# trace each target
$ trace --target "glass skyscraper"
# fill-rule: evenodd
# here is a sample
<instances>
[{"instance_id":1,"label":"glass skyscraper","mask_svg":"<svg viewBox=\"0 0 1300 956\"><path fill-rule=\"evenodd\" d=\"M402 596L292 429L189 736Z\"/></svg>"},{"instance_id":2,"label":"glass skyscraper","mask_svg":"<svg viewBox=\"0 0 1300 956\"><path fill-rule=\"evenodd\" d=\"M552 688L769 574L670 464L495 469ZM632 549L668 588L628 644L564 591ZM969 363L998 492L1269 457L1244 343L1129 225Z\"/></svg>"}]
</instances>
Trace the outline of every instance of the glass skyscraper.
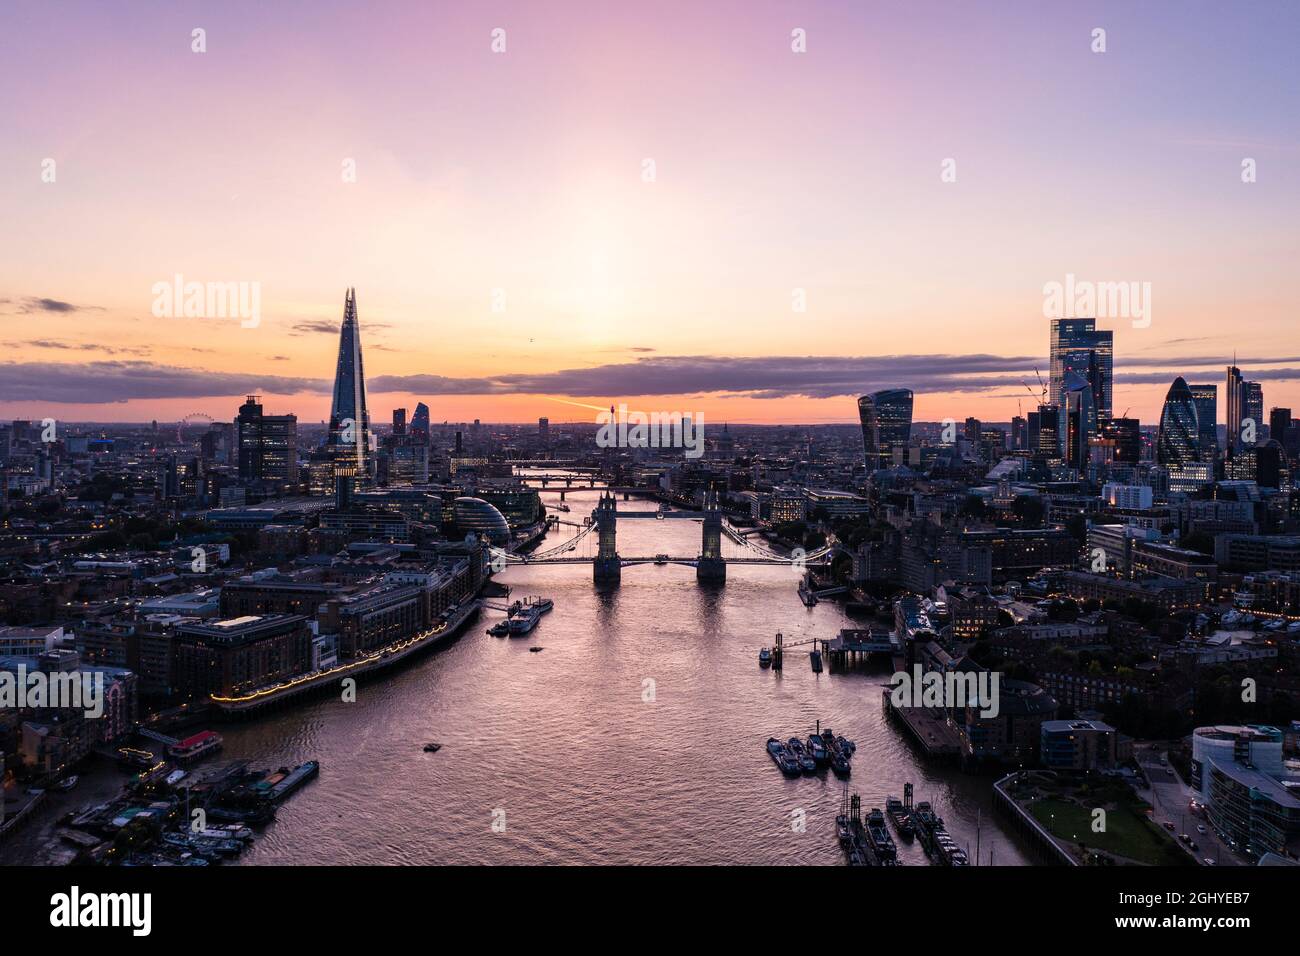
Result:
<instances>
[{"instance_id":1,"label":"glass skyscraper","mask_svg":"<svg viewBox=\"0 0 1300 956\"><path fill-rule=\"evenodd\" d=\"M1096 318L1064 318L1051 320L1050 347L1050 401L1061 408L1065 408L1066 376L1072 371L1090 383L1092 392L1092 420L1089 425L1095 434L1097 419L1105 420L1112 416L1113 332L1096 329Z\"/></svg>"},{"instance_id":2,"label":"glass skyscraper","mask_svg":"<svg viewBox=\"0 0 1300 956\"><path fill-rule=\"evenodd\" d=\"M1200 457L1199 435L1200 431L1195 402L1192 392L1183 378L1178 376L1171 386L1166 396L1161 415L1156 450L1156 459L1159 464L1172 467L1180 467L1198 461Z\"/></svg>"},{"instance_id":3,"label":"glass skyscraper","mask_svg":"<svg viewBox=\"0 0 1300 956\"><path fill-rule=\"evenodd\" d=\"M363 362L354 289L350 288L345 293L344 317L342 322L327 444L327 448L336 465L336 474L344 471L355 476L359 485L369 476L372 461L368 410L366 404Z\"/></svg>"},{"instance_id":4,"label":"glass skyscraper","mask_svg":"<svg viewBox=\"0 0 1300 956\"><path fill-rule=\"evenodd\" d=\"M889 389L875 392L861 397L858 402L866 465L869 470L894 467L896 460L900 462L909 441L913 407L913 392L907 389Z\"/></svg>"},{"instance_id":5,"label":"glass skyscraper","mask_svg":"<svg viewBox=\"0 0 1300 956\"><path fill-rule=\"evenodd\" d=\"M1217 453L1217 386L1212 384L1189 384L1198 416L1200 453L1203 461L1214 461Z\"/></svg>"}]
</instances>

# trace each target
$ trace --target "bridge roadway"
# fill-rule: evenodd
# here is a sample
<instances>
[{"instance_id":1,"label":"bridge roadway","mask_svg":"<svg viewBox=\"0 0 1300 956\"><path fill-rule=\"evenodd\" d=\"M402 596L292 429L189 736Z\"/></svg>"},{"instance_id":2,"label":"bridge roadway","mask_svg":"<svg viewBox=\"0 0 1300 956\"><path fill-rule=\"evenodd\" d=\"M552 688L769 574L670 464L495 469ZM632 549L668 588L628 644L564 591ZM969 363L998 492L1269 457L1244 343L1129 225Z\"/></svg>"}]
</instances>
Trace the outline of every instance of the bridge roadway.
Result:
<instances>
[{"instance_id":1,"label":"bridge roadway","mask_svg":"<svg viewBox=\"0 0 1300 956\"><path fill-rule=\"evenodd\" d=\"M625 566L660 562L695 567L699 557L663 556L650 556L620 557L620 564ZM726 565L751 565L790 566L795 563L793 559L757 557L738 558L724 557ZM595 560L591 557L557 557L530 559L526 556L519 556L519 560L513 563L530 565L549 564L588 564ZM805 558L802 563L806 567L828 563L828 556Z\"/></svg>"}]
</instances>

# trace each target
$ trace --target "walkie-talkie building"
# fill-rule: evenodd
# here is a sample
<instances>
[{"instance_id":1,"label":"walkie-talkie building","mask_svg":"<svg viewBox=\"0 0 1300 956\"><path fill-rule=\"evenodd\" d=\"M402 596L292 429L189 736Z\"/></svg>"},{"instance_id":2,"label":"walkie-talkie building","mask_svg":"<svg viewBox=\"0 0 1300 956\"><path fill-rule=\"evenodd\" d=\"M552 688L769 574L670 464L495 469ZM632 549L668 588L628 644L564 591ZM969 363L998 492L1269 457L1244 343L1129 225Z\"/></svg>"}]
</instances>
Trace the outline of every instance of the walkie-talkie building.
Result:
<instances>
[{"instance_id":1,"label":"walkie-talkie building","mask_svg":"<svg viewBox=\"0 0 1300 956\"><path fill-rule=\"evenodd\" d=\"M858 402L860 420L863 434L865 462L868 469L873 470L892 467L901 462L910 437L913 406L913 392L907 389L889 389L875 392L861 397Z\"/></svg>"}]
</instances>

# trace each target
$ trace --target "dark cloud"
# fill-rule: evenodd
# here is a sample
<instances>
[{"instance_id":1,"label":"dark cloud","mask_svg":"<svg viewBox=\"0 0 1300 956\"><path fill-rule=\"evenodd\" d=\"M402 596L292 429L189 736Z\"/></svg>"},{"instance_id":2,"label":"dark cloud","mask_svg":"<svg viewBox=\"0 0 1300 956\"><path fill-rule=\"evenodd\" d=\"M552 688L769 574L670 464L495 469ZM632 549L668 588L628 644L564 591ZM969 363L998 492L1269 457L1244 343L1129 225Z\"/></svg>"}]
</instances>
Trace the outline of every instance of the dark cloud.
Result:
<instances>
[{"instance_id":1,"label":"dark cloud","mask_svg":"<svg viewBox=\"0 0 1300 956\"><path fill-rule=\"evenodd\" d=\"M796 357L735 358L722 356L667 356L543 373L514 373L479 378L450 378L434 375L380 376L369 382L373 392L398 391L434 394L550 394L595 397L680 394L731 393L761 398L796 396L823 398L854 394L885 387L906 386L918 391L962 390L1020 383L1021 374L1031 374L1037 358L982 355L960 356L938 355L904 355L869 357L808 356ZM1016 376L990 381L984 376L1017 370Z\"/></svg>"},{"instance_id":2,"label":"dark cloud","mask_svg":"<svg viewBox=\"0 0 1300 956\"><path fill-rule=\"evenodd\" d=\"M29 340L23 343L30 347L46 349L96 352L111 355L127 355L144 356L149 354L150 350L146 347L118 347L92 343L71 343L45 339Z\"/></svg>"},{"instance_id":3,"label":"dark cloud","mask_svg":"<svg viewBox=\"0 0 1300 956\"><path fill-rule=\"evenodd\" d=\"M93 361L82 363L0 363L0 395L7 401L35 401L59 403L106 404L138 399L195 398L230 396L253 392L288 394L300 392L329 392L329 381L250 373L229 373L165 366L139 361Z\"/></svg>"},{"instance_id":4,"label":"dark cloud","mask_svg":"<svg viewBox=\"0 0 1300 956\"><path fill-rule=\"evenodd\" d=\"M295 323L291 328L290 334L296 335L307 334L338 334L340 330L340 324L327 320L319 319L317 320L302 320Z\"/></svg>"},{"instance_id":5,"label":"dark cloud","mask_svg":"<svg viewBox=\"0 0 1300 956\"><path fill-rule=\"evenodd\" d=\"M867 357L791 356L734 358L723 356L652 356L624 362L546 372L524 372L475 377L450 377L431 374L373 376L367 383L374 394L400 392L427 396L453 395L532 394L610 399L621 396L710 394L767 399L791 397L838 398L889 387L908 387L917 392L977 392L988 395L1018 395L1028 382L1032 391L1038 390L1034 369L1045 370L1042 356L911 354ZM141 399L236 396L255 391L277 394L329 392L330 380L252 373L231 373L160 365L145 361L109 360L80 363L0 363L0 397L8 401L30 400L95 404ZM1180 373L1192 381L1218 382L1224 363L1220 357L1129 360L1114 373L1117 385L1167 385ZM1298 358L1236 360L1249 377L1263 382L1300 380L1300 367L1254 368L1248 366L1300 361ZM63 348L66 344L34 339L44 347Z\"/></svg>"},{"instance_id":6,"label":"dark cloud","mask_svg":"<svg viewBox=\"0 0 1300 956\"><path fill-rule=\"evenodd\" d=\"M324 319L303 319L295 322L290 328L290 335L319 334L339 335L342 322ZM388 324L375 322L362 323L363 333L371 332L388 328ZM375 347L372 343L367 343L367 347Z\"/></svg>"},{"instance_id":7,"label":"dark cloud","mask_svg":"<svg viewBox=\"0 0 1300 956\"><path fill-rule=\"evenodd\" d=\"M80 305L61 300L48 297L34 297L30 296L20 299L0 299L0 305L17 306L16 312L10 314L57 313L71 313L93 311L104 311L103 307Z\"/></svg>"}]
</instances>

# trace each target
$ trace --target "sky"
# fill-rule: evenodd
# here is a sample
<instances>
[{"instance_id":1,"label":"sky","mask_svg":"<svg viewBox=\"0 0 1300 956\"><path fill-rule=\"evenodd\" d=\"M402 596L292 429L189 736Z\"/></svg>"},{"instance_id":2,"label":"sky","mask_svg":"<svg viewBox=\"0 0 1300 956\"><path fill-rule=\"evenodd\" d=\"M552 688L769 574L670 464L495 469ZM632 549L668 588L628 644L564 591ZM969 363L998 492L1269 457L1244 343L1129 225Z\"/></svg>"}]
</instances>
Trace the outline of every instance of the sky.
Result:
<instances>
[{"instance_id":1,"label":"sky","mask_svg":"<svg viewBox=\"0 0 1300 956\"><path fill-rule=\"evenodd\" d=\"M1034 406L1049 362L1044 288L1053 282L1138 283L1143 312L1098 320L1115 333L1115 408L1153 425L1172 378L1219 383L1234 352L1246 377L1264 383L1265 406L1300 406L1300 343L1293 332L1300 239L1300 4L1014 2L462 2L4 2L0 22L0 418L168 422L196 412L229 421L246 392L259 392L269 412L326 419L345 288L356 287L372 419L425 400L435 421L588 421L613 402L731 422L854 422L857 394L900 385L916 392L915 418L1004 421ZM178 309L161 295L180 283L239 284L258 309Z\"/></svg>"}]
</instances>

